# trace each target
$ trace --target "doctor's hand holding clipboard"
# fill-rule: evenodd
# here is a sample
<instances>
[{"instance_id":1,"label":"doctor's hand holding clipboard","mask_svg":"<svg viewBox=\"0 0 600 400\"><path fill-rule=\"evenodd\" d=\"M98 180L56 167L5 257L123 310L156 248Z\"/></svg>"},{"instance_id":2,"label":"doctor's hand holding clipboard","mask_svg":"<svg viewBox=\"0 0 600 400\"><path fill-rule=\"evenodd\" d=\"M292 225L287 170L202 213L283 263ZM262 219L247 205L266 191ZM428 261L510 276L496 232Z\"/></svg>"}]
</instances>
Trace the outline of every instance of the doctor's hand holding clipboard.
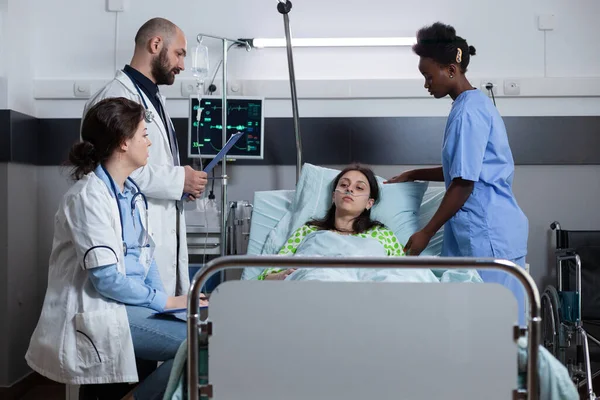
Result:
<instances>
[{"instance_id":1,"label":"doctor's hand holding clipboard","mask_svg":"<svg viewBox=\"0 0 600 400\"><path fill-rule=\"evenodd\" d=\"M204 168L203 172L207 174L211 172L212 170L218 163L224 157L225 157L228 152L245 132L239 132L232 135L225 145L206 167ZM195 196L185 191L185 186L184 188L184 194L182 200L186 199L189 201L195 200L200 196Z\"/></svg>"},{"instance_id":2,"label":"doctor's hand holding clipboard","mask_svg":"<svg viewBox=\"0 0 600 400\"><path fill-rule=\"evenodd\" d=\"M185 177L184 184L184 198L188 198L188 200L194 200L202 195L206 186L208 182L207 178L207 174L202 171L198 171L194 170L191 166L187 165L184 168Z\"/></svg>"}]
</instances>

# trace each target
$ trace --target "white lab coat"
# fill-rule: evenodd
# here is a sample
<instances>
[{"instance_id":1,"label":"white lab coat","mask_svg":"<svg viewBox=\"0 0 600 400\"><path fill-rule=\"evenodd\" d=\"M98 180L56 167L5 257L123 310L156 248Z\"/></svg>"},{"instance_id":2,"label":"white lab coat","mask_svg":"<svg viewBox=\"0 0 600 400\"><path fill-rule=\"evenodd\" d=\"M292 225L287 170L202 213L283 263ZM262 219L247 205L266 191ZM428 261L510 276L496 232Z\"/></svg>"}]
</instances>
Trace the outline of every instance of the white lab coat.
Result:
<instances>
[{"instance_id":1,"label":"white lab coat","mask_svg":"<svg viewBox=\"0 0 600 400\"><path fill-rule=\"evenodd\" d=\"M154 117L154 122L147 124L147 132L152 143L149 149L150 154L147 165L133 172L131 178L139 185L140 189L147 197L149 205L149 220L155 231L153 238L156 245L155 257L166 294L171 296L187 294L189 286L188 251L187 247L185 218L181 201L183 191L185 175L183 167L175 167L173 157L170 150L169 137L159 113L142 91L146 103ZM130 78L123 71L118 71L115 78L99 91L93 95L86 104L83 115L85 115L91 106L105 98L114 97L124 97L143 105L138 92ZM167 121L171 124L170 115L166 114ZM179 247L177 241L177 233L179 233ZM165 101L164 96L162 102L164 107ZM179 212L176 208L179 201Z\"/></svg>"},{"instance_id":2,"label":"white lab coat","mask_svg":"<svg viewBox=\"0 0 600 400\"><path fill-rule=\"evenodd\" d=\"M120 273L126 274L119 211L114 194L93 171L74 184L65 195L55 216L55 226L52 252L50 258L48 284L41 315L32 337L25 358L32 369L51 380L68 384L96 384L138 381L134 350L125 306L100 295L88 278L88 269L116 263ZM151 234L149 239L150 247L143 247L140 260L148 272L153 255L154 245ZM145 207L141 196L137 196L136 204L144 229L152 234L152 228L145 226Z\"/></svg>"}]
</instances>

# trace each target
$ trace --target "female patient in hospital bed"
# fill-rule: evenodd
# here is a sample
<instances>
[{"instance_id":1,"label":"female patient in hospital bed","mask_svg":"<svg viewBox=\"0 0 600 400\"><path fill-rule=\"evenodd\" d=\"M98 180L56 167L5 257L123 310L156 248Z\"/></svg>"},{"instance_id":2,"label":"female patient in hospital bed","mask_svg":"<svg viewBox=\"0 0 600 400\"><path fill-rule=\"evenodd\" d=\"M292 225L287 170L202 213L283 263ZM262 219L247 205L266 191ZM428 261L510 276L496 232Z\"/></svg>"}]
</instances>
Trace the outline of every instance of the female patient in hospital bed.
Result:
<instances>
[{"instance_id":1,"label":"female patient in hospital bed","mask_svg":"<svg viewBox=\"0 0 600 400\"><path fill-rule=\"evenodd\" d=\"M405 256L404 248L392 231L379 222L371 219L371 208L378 202L380 189L374 173L368 168L357 164L346 168L337 175L333 182L332 204L324 218L312 220L296 230L281 249L279 254L293 256L365 257ZM267 268L259 275L258 280L305 280L352 281L440 282L441 281L429 269L359 269L355 268L343 269L320 268L316 269L285 269ZM461 281L482 282L475 271L462 272L458 271L449 271L440 279L444 281Z\"/></svg>"}]
</instances>

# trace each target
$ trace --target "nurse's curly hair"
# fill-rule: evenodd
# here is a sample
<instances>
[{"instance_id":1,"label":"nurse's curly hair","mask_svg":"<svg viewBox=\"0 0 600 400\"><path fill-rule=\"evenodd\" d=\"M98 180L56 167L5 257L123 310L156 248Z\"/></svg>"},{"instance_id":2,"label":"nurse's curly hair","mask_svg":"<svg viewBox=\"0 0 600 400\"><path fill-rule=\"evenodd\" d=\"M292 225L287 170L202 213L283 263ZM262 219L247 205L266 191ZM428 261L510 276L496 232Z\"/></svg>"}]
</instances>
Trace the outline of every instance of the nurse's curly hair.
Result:
<instances>
[{"instance_id":1,"label":"nurse's curly hair","mask_svg":"<svg viewBox=\"0 0 600 400\"><path fill-rule=\"evenodd\" d=\"M107 160L122 143L134 136L139 125L144 117L145 109L138 103L125 98L109 98L102 100L90 108L84 118L81 130L81 141L73 145L70 151L68 164L74 167L71 175L74 180L78 180L93 171L101 163Z\"/></svg>"},{"instance_id":2,"label":"nurse's curly hair","mask_svg":"<svg viewBox=\"0 0 600 400\"><path fill-rule=\"evenodd\" d=\"M440 65L447 66L451 64L455 64L459 66L463 74L466 73L470 61L470 57L475 55L476 51L475 47L468 45L467 41L461 37L456 35L456 31L454 27L438 22L437 22L432 25L421 28L417 33L417 43L413 45L413 50L418 56L432 59Z\"/></svg>"}]
</instances>

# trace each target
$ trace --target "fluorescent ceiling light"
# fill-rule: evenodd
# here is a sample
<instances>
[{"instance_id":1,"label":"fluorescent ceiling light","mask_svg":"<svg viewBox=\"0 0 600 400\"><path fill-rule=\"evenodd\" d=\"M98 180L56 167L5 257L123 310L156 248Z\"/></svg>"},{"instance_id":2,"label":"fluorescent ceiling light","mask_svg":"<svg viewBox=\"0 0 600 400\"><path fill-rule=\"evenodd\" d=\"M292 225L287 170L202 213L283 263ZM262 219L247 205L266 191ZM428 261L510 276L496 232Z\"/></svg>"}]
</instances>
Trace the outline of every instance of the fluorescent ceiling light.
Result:
<instances>
[{"instance_id":1,"label":"fluorescent ceiling light","mask_svg":"<svg viewBox=\"0 0 600 400\"><path fill-rule=\"evenodd\" d=\"M416 37L384 37L380 38L292 38L292 47L369 47L392 46L411 46L416 43ZM286 40L282 38L256 38L252 40L252 46L256 48L279 47L286 47Z\"/></svg>"}]
</instances>

